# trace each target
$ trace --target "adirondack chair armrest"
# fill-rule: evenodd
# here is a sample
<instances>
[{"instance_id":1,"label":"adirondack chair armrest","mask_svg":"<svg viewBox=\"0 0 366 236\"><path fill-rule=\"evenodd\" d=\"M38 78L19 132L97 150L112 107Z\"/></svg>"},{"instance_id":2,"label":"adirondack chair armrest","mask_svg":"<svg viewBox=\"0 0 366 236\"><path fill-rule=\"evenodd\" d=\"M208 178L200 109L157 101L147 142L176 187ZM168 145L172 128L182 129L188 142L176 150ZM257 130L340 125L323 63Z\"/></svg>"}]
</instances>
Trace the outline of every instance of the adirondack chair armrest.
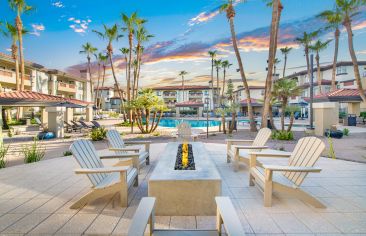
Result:
<instances>
[{"instance_id":1,"label":"adirondack chair armrest","mask_svg":"<svg viewBox=\"0 0 366 236\"><path fill-rule=\"evenodd\" d=\"M263 165L263 168L266 170L274 171L287 172L321 172L322 168L312 167L292 166L288 166L272 165Z\"/></svg>"},{"instance_id":2,"label":"adirondack chair armrest","mask_svg":"<svg viewBox=\"0 0 366 236\"><path fill-rule=\"evenodd\" d=\"M95 168L84 168L76 169L73 171L77 174L88 174L105 173L122 172L126 172L131 167L125 166L116 166L118 167L113 167Z\"/></svg>"},{"instance_id":3,"label":"adirondack chair armrest","mask_svg":"<svg viewBox=\"0 0 366 236\"><path fill-rule=\"evenodd\" d=\"M218 234L221 235L221 229L223 223L227 235L245 235L244 229L242 227L239 218L233 205L229 197L215 197L215 199L217 207L217 223L216 221L217 226Z\"/></svg>"},{"instance_id":4,"label":"adirondack chair armrest","mask_svg":"<svg viewBox=\"0 0 366 236\"><path fill-rule=\"evenodd\" d=\"M125 154L118 154L106 155L100 156L100 159L119 159L132 158L137 156L138 158L139 154L140 153L127 153Z\"/></svg>"},{"instance_id":5,"label":"adirondack chair armrest","mask_svg":"<svg viewBox=\"0 0 366 236\"><path fill-rule=\"evenodd\" d=\"M251 143L255 140L249 140L235 139L226 139L225 141L228 143L234 144L237 143Z\"/></svg>"},{"instance_id":6,"label":"adirondack chair armrest","mask_svg":"<svg viewBox=\"0 0 366 236\"><path fill-rule=\"evenodd\" d=\"M129 151L133 151L138 152L142 149L137 147L136 148L134 147L128 147L126 148L109 148L110 151L127 151L125 152Z\"/></svg>"},{"instance_id":7,"label":"adirondack chair armrest","mask_svg":"<svg viewBox=\"0 0 366 236\"><path fill-rule=\"evenodd\" d=\"M250 152L248 153L252 156L259 157L273 157L278 158L276 157L282 158L280 157L285 158L292 156L291 155L291 153L278 153L262 152Z\"/></svg>"},{"instance_id":8,"label":"adirondack chair armrest","mask_svg":"<svg viewBox=\"0 0 366 236\"><path fill-rule=\"evenodd\" d=\"M128 236L144 236L145 231L148 223L150 223L150 235L153 235L154 227L154 211L156 198L152 197L143 197L140 202L136 211L132 219L132 221L128 230Z\"/></svg>"},{"instance_id":9,"label":"adirondack chair armrest","mask_svg":"<svg viewBox=\"0 0 366 236\"><path fill-rule=\"evenodd\" d=\"M266 149L270 148L267 146L247 146L236 145L232 146L234 149L240 149L238 150L243 149Z\"/></svg>"},{"instance_id":10,"label":"adirondack chair armrest","mask_svg":"<svg viewBox=\"0 0 366 236\"><path fill-rule=\"evenodd\" d=\"M151 141L147 141L147 140L145 141L125 141L125 144L128 145L145 145L145 151L149 152Z\"/></svg>"}]
</instances>

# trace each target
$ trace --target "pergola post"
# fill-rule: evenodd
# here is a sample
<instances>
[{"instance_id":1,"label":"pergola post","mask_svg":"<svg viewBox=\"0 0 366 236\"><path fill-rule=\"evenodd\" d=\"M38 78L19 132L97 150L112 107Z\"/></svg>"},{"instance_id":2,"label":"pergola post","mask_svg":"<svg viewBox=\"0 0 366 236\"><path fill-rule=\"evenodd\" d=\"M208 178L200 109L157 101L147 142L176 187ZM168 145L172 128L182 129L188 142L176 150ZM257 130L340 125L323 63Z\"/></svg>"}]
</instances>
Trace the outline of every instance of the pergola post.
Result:
<instances>
[{"instance_id":1,"label":"pergola post","mask_svg":"<svg viewBox=\"0 0 366 236\"><path fill-rule=\"evenodd\" d=\"M86 107L86 121L89 122L93 120L93 109L92 105L90 105Z\"/></svg>"},{"instance_id":2,"label":"pergola post","mask_svg":"<svg viewBox=\"0 0 366 236\"><path fill-rule=\"evenodd\" d=\"M67 109L66 107L65 117L65 121L68 122L73 120L73 117L74 109L69 107Z\"/></svg>"},{"instance_id":3,"label":"pergola post","mask_svg":"<svg viewBox=\"0 0 366 236\"><path fill-rule=\"evenodd\" d=\"M64 119L65 107L46 107L46 112L48 112L48 130L54 133L56 138L63 138L64 136Z\"/></svg>"},{"instance_id":4,"label":"pergola post","mask_svg":"<svg viewBox=\"0 0 366 236\"><path fill-rule=\"evenodd\" d=\"M41 111L41 122L43 127L48 127L48 114L44 106L43 108L42 106Z\"/></svg>"},{"instance_id":5,"label":"pergola post","mask_svg":"<svg viewBox=\"0 0 366 236\"><path fill-rule=\"evenodd\" d=\"M339 121L339 103L337 102L325 102L323 103L314 103L313 106L315 130L315 135L320 136L324 136L324 133L325 129L330 129L333 125L337 125Z\"/></svg>"},{"instance_id":6,"label":"pergola post","mask_svg":"<svg viewBox=\"0 0 366 236\"><path fill-rule=\"evenodd\" d=\"M355 114L357 116L361 115L360 114L360 102L349 102L348 104L347 102L348 114Z\"/></svg>"},{"instance_id":7,"label":"pergola post","mask_svg":"<svg viewBox=\"0 0 366 236\"><path fill-rule=\"evenodd\" d=\"M203 107L199 107L198 110L198 115L199 119L201 117L203 117Z\"/></svg>"},{"instance_id":8,"label":"pergola post","mask_svg":"<svg viewBox=\"0 0 366 236\"><path fill-rule=\"evenodd\" d=\"M176 108L176 117L179 118L180 116L180 107L176 107L175 110Z\"/></svg>"}]
</instances>

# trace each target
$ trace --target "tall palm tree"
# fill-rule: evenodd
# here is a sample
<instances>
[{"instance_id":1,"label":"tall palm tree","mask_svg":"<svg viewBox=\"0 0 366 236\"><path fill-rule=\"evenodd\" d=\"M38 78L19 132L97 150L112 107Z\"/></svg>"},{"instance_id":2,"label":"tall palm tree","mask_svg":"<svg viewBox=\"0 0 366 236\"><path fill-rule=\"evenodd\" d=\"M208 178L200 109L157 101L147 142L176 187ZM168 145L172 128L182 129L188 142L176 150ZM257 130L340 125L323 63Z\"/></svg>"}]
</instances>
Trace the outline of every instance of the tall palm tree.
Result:
<instances>
[{"instance_id":1,"label":"tall palm tree","mask_svg":"<svg viewBox=\"0 0 366 236\"><path fill-rule=\"evenodd\" d=\"M15 22L18 35L19 50L20 64L21 81L20 90L22 91L24 90L25 70L24 56L23 49L24 49L23 44L23 30L24 30L22 21L21 16L24 13L28 13L33 10L34 10L34 7L27 5L26 1L24 0L8 0L10 6L12 10L16 12L16 17Z\"/></svg>"},{"instance_id":2,"label":"tall palm tree","mask_svg":"<svg viewBox=\"0 0 366 236\"><path fill-rule=\"evenodd\" d=\"M186 71L180 71L179 76L181 76L182 80L182 86L183 96L183 100L184 102L184 98L185 86L185 81L184 76L188 74L188 72Z\"/></svg>"},{"instance_id":3,"label":"tall palm tree","mask_svg":"<svg viewBox=\"0 0 366 236\"><path fill-rule=\"evenodd\" d=\"M143 50L143 48L142 44L150 40L154 35L149 34L145 27L142 25L147 22L145 21L147 20L139 20L137 23L137 29L135 35L137 41L136 52L137 65L136 72L134 75L134 92L133 97L137 96L137 93L139 81L141 66Z\"/></svg>"},{"instance_id":4,"label":"tall palm tree","mask_svg":"<svg viewBox=\"0 0 366 236\"><path fill-rule=\"evenodd\" d=\"M90 87L90 91L93 101L93 84L92 80L91 65L91 55L95 55L96 51L97 53L97 48L94 47L90 44L92 43L87 42L86 44L82 45L82 50L78 53L82 54L86 54L87 56L87 64L89 76Z\"/></svg>"},{"instance_id":5,"label":"tall palm tree","mask_svg":"<svg viewBox=\"0 0 366 236\"><path fill-rule=\"evenodd\" d=\"M302 37L299 37L295 39L295 43L296 42L302 45L304 48L305 55L307 68L307 76L310 81L311 73L310 63L309 54L309 48L314 38L318 36L319 30L318 31L310 32L311 33L304 32Z\"/></svg>"},{"instance_id":6,"label":"tall palm tree","mask_svg":"<svg viewBox=\"0 0 366 236\"><path fill-rule=\"evenodd\" d=\"M238 63L241 77L246 94L246 96L248 103L248 112L250 123L250 131L257 131L256 122L255 124L253 109L251 103L251 99L250 92L242 61L240 53L238 48L236 35L235 30L234 22L235 14L235 10L233 4L233 0L227 0L227 2L220 6L220 12L224 11L226 12L226 16L229 22L231 34L232 42L235 53Z\"/></svg>"},{"instance_id":7,"label":"tall palm tree","mask_svg":"<svg viewBox=\"0 0 366 236\"><path fill-rule=\"evenodd\" d=\"M112 46L113 41L118 41L124 35L119 34L118 28L117 24L112 25L114 26L108 27L107 25L103 25L104 31L105 32L101 32L94 30L92 31L94 32L103 39L105 39L108 41L107 48L107 52L114 80L117 91L121 100L121 106L122 108L124 121L127 121L126 116L126 114L124 104L124 99L123 94L119 86L119 85L115 72L113 61L113 44Z\"/></svg>"},{"instance_id":8,"label":"tall palm tree","mask_svg":"<svg viewBox=\"0 0 366 236\"><path fill-rule=\"evenodd\" d=\"M283 73L282 77L284 78L286 74L285 72L286 70L288 55L293 48L291 47L287 47L287 46L285 47L280 49L280 50L284 57L284 62Z\"/></svg>"},{"instance_id":9,"label":"tall palm tree","mask_svg":"<svg viewBox=\"0 0 366 236\"><path fill-rule=\"evenodd\" d=\"M104 87L105 80L106 64L108 60L108 54L104 53L102 54L98 54L98 59L102 65L103 69L102 80L101 87ZM99 110L101 107L101 100L98 105ZM101 97L101 91L99 91L98 97Z\"/></svg>"},{"instance_id":10,"label":"tall palm tree","mask_svg":"<svg viewBox=\"0 0 366 236\"><path fill-rule=\"evenodd\" d=\"M98 70L97 87L97 92L95 94L95 103L97 108L99 108L99 105L100 103L98 99L100 95L100 86L101 72L101 68L103 64L104 64L107 59L106 55L104 53L100 52L96 54L94 54L96 58L98 66Z\"/></svg>"},{"instance_id":11,"label":"tall palm tree","mask_svg":"<svg viewBox=\"0 0 366 236\"><path fill-rule=\"evenodd\" d=\"M277 58L275 58L273 65L274 66L273 73L274 76L277 76L277 65L282 61Z\"/></svg>"},{"instance_id":12,"label":"tall palm tree","mask_svg":"<svg viewBox=\"0 0 366 236\"><path fill-rule=\"evenodd\" d=\"M228 60L224 60L221 65L223 69L223 82L222 89L221 98L224 98L224 96L225 92L224 94L226 83L226 75L227 69L229 69L232 65Z\"/></svg>"},{"instance_id":13,"label":"tall palm tree","mask_svg":"<svg viewBox=\"0 0 366 236\"><path fill-rule=\"evenodd\" d=\"M216 99L217 105L220 105L220 95L219 88L220 90L219 83L219 72L222 66L222 61L221 59L218 59L214 60L214 65L216 69L216 90L217 94L216 95Z\"/></svg>"},{"instance_id":14,"label":"tall palm tree","mask_svg":"<svg viewBox=\"0 0 366 236\"><path fill-rule=\"evenodd\" d=\"M342 16L339 8L335 6L335 10L330 10L324 11L320 14L317 16L322 19L323 19L327 22L327 26L324 28L327 29L334 30L334 37L335 41L334 54L333 64L332 71L332 78L331 91L337 90L336 89L336 72L338 55L339 43L340 33L340 29L339 29L342 24Z\"/></svg>"},{"instance_id":15,"label":"tall palm tree","mask_svg":"<svg viewBox=\"0 0 366 236\"><path fill-rule=\"evenodd\" d=\"M128 59L129 49L124 47L124 48L119 49L119 50L124 56L125 62L125 66L126 80L127 82L128 72Z\"/></svg>"},{"instance_id":16,"label":"tall palm tree","mask_svg":"<svg viewBox=\"0 0 366 236\"><path fill-rule=\"evenodd\" d=\"M288 104L289 97L298 96L301 94L301 90L302 89L297 86L296 80L288 79L279 79L273 86L273 97L277 98L277 100L281 102L281 130L284 131L285 123L284 121L285 117L285 111Z\"/></svg>"},{"instance_id":17,"label":"tall palm tree","mask_svg":"<svg viewBox=\"0 0 366 236\"><path fill-rule=\"evenodd\" d=\"M360 95L360 96L365 103L366 101L366 96L362 87L361 77L360 75L357 58L356 55L354 48L353 42L352 19L353 17L361 12L361 8L362 6L366 6L366 0L336 0L336 4L340 11L341 16L342 20L342 23L345 27L347 31L348 39L349 52L351 57L354 69L354 72L355 78Z\"/></svg>"},{"instance_id":18,"label":"tall palm tree","mask_svg":"<svg viewBox=\"0 0 366 236\"><path fill-rule=\"evenodd\" d=\"M331 41L332 40L328 40L324 42L317 40L314 44L309 46L310 50L311 50L316 53L316 57L315 57L317 65L317 78L319 90L319 93L322 93L322 89L321 84L322 80L321 78L320 57L319 52L326 49L328 45Z\"/></svg>"},{"instance_id":19,"label":"tall palm tree","mask_svg":"<svg viewBox=\"0 0 366 236\"><path fill-rule=\"evenodd\" d=\"M214 85L213 87L214 81L214 61L217 55L217 50L212 50L214 51L209 51L208 53L211 58L211 81L212 89L211 87L212 99L212 104L214 101Z\"/></svg>"},{"instance_id":20,"label":"tall palm tree","mask_svg":"<svg viewBox=\"0 0 366 236\"><path fill-rule=\"evenodd\" d=\"M131 71L133 59L132 61L133 42L135 29L139 19L136 12L135 12L130 15L132 16L127 16L126 14L122 14L122 22L124 23L124 27L122 29L127 32L128 36L129 50L129 55L127 71L127 99L129 103L131 99Z\"/></svg>"},{"instance_id":21,"label":"tall palm tree","mask_svg":"<svg viewBox=\"0 0 366 236\"><path fill-rule=\"evenodd\" d=\"M265 86L264 101L262 116L262 127L265 127L267 123L267 118L269 113L270 105L272 93L273 73L274 66L276 58L277 46L279 28L280 24L280 20L283 7L280 0L267 0L267 6L272 7L272 17L271 22L270 39L269 43L268 64L268 68Z\"/></svg>"}]
</instances>

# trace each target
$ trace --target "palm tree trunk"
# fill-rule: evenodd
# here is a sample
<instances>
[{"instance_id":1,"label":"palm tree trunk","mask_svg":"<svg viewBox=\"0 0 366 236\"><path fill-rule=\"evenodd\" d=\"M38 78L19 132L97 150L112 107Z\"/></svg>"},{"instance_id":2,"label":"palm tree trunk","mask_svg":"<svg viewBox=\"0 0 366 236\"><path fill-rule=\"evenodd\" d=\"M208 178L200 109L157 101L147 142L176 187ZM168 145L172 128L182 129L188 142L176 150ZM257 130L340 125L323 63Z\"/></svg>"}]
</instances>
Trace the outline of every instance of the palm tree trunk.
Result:
<instances>
[{"instance_id":1,"label":"palm tree trunk","mask_svg":"<svg viewBox=\"0 0 366 236\"><path fill-rule=\"evenodd\" d=\"M270 38L269 53L268 58L268 69L265 87L265 91L264 104L262 114L262 122L261 127L266 127L267 123L267 117L269 113L269 109L272 95L272 89L273 71L274 61L276 57L277 42L278 28L279 27L280 5L279 0L274 0L273 2L272 15L271 27Z\"/></svg>"},{"instance_id":2,"label":"palm tree trunk","mask_svg":"<svg viewBox=\"0 0 366 236\"><path fill-rule=\"evenodd\" d=\"M221 102L219 88L219 67L217 67L216 69L217 75L216 82L217 84L216 83L217 96L217 101L219 106Z\"/></svg>"},{"instance_id":3,"label":"palm tree trunk","mask_svg":"<svg viewBox=\"0 0 366 236\"><path fill-rule=\"evenodd\" d=\"M225 97L224 96L225 87L226 81L226 70L224 67L223 74L223 82L222 91L221 98Z\"/></svg>"},{"instance_id":4,"label":"palm tree trunk","mask_svg":"<svg viewBox=\"0 0 366 236\"><path fill-rule=\"evenodd\" d=\"M131 65L132 57L132 40L133 40L132 38L133 36L131 32L129 34L129 54L128 69L127 86L127 99L129 103L131 96L130 92L131 94L131 83L130 85L131 81L131 67L132 63Z\"/></svg>"},{"instance_id":5,"label":"palm tree trunk","mask_svg":"<svg viewBox=\"0 0 366 236\"><path fill-rule=\"evenodd\" d=\"M105 75L106 67L104 63L103 66L103 70L102 83L101 87L104 87L105 79ZM99 103L99 108L101 108L101 99ZM99 90L99 97L101 97L101 93Z\"/></svg>"},{"instance_id":6,"label":"palm tree trunk","mask_svg":"<svg viewBox=\"0 0 366 236\"><path fill-rule=\"evenodd\" d=\"M121 106L123 110L123 117L125 123L127 120L125 111L124 106L123 95L120 88L119 89L119 85L115 74L114 66L112 58L112 55L109 51L108 53L111 66L112 73L114 80L117 91L119 96L121 100Z\"/></svg>"},{"instance_id":7,"label":"palm tree trunk","mask_svg":"<svg viewBox=\"0 0 366 236\"><path fill-rule=\"evenodd\" d=\"M242 62L240 53L238 49L237 43L236 32L235 34L234 20L232 16L229 20L231 33L233 46L235 52L239 67L240 71L240 73L244 88L246 93L246 97L248 102L248 114L250 122L250 130L251 132L255 132L258 130L257 129L254 118L253 109L251 103L251 99L250 92L245 74L244 69Z\"/></svg>"},{"instance_id":8,"label":"palm tree trunk","mask_svg":"<svg viewBox=\"0 0 366 236\"><path fill-rule=\"evenodd\" d=\"M221 119L222 120L221 123L222 121L223 133L226 134L226 126L225 122L226 124L225 120L226 122L225 118L225 114L224 114Z\"/></svg>"},{"instance_id":9,"label":"palm tree trunk","mask_svg":"<svg viewBox=\"0 0 366 236\"><path fill-rule=\"evenodd\" d=\"M185 93L185 84L184 77L182 74L182 93L183 101L184 103Z\"/></svg>"},{"instance_id":10,"label":"palm tree trunk","mask_svg":"<svg viewBox=\"0 0 366 236\"><path fill-rule=\"evenodd\" d=\"M16 18L16 22L18 37L19 45L19 49L20 63L21 79L20 90L23 91L24 89L25 71L24 59L23 48L23 40L22 36L23 26L20 16L19 11L18 10L18 14Z\"/></svg>"},{"instance_id":11,"label":"palm tree trunk","mask_svg":"<svg viewBox=\"0 0 366 236\"><path fill-rule=\"evenodd\" d=\"M282 77L285 78L285 74L287 62L287 54L285 54L284 61L283 75Z\"/></svg>"},{"instance_id":12,"label":"palm tree trunk","mask_svg":"<svg viewBox=\"0 0 366 236\"><path fill-rule=\"evenodd\" d=\"M290 132L292 128L294 120L294 112L291 112L290 116L290 120L289 125L287 129L287 132Z\"/></svg>"},{"instance_id":13,"label":"palm tree trunk","mask_svg":"<svg viewBox=\"0 0 366 236\"><path fill-rule=\"evenodd\" d=\"M99 108L98 103L99 103L98 98L99 98L98 94L99 96L99 92L100 76L100 68L101 66L99 62L98 65L98 72L97 87L97 92L95 94L95 102L97 109Z\"/></svg>"},{"instance_id":14,"label":"palm tree trunk","mask_svg":"<svg viewBox=\"0 0 366 236\"><path fill-rule=\"evenodd\" d=\"M337 60L338 56L339 40L340 32L338 28L337 28L335 32L335 41L334 56L332 72L332 78L331 87L331 91L335 91L336 89L336 76Z\"/></svg>"},{"instance_id":15,"label":"palm tree trunk","mask_svg":"<svg viewBox=\"0 0 366 236\"><path fill-rule=\"evenodd\" d=\"M322 82L320 74L321 74L320 67L320 58L319 53L318 51L316 56L317 70L317 78L319 90L319 94L323 93L322 92Z\"/></svg>"},{"instance_id":16,"label":"palm tree trunk","mask_svg":"<svg viewBox=\"0 0 366 236\"><path fill-rule=\"evenodd\" d=\"M277 129L274 122L273 117L273 113L272 109L273 109L272 105L270 105L269 111L269 115L271 126L272 124L272 129L277 130Z\"/></svg>"},{"instance_id":17,"label":"palm tree trunk","mask_svg":"<svg viewBox=\"0 0 366 236\"><path fill-rule=\"evenodd\" d=\"M362 87L361 77L359 71L358 64L356 56L354 49L353 42L353 33L352 31L350 19L346 19L344 23L345 26L347 31L348 36L348 40L349 50L353 65L354 69L354 73L357 85L360 95L361 99L362 97L363 102L366 102L366 96L364 91Z\"/></svg>"},{"instance_id":18,"label":"palm tree trunk","mask_svg":"<svg viewBox=\"0 0 366 236\"><path fill-rule=\"evenodd\" d=\"M92 76L91 69L90 60L90 56L88 55L87 61L88 59L88 64L89 78L90 86L91 100L93 100L93 87Z\"/></svg>"},{"instance_id":19,"label":"palm tree trunk","mask_svg":"<svg viewBox=\"0 0 366 236\"><path fill-rule=\"evenodd\" d=\"M281 111L282 109L281 114L281 130L284 131L285 127L285 121L284 123L285 117L285 112L287 101L283 101L281 107Z\"/></svg>"},{"instance_id":20,"label":"palm tree trunk","mask_svg":"<svg viewBox=\"0 0 366 236\"><path fill-rule=\"evenodd\" d=\"M212 89L211 88L212 97L212 105L214 108L214 88L213 84L214 80L214 57L212 57L211 64L212 64L211 69L211 81L212 85L211 83Z\"/></svg>"},{"instance_id":21,"label":"palm tree trunk","mask_svg":"<svg viewBox=\"0 0 366 236\"><path fill-rule=\"evenodd\" d=\"M154 132L157 128L159 123L160 123L163 113L162 111L159 111L159 114L158 119L156 123L154 129L153 127L152 132Z\"/></svg>"}]
</instances>

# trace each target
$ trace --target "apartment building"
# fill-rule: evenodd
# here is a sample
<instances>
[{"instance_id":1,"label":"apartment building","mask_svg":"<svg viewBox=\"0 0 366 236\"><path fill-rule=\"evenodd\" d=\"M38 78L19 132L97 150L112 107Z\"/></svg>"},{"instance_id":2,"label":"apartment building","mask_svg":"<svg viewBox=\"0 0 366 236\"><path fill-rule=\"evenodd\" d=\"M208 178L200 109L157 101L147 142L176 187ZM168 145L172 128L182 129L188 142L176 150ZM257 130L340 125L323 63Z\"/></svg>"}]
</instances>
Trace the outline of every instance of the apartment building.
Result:
<instances>
[{"instance_id":1,"label":"apartment building","mask_svg":"<svg viewBox=\"0 0 366 236\"><path fill-rule=\"evenodd\" d=\"M90 91L90 84L88 74L85 70L81 71L80 77L74 76L62 71L48 69L39 64L27 61L25 64L25 82L24 80L25 90L63 97L76 99L84 101L92 102L92 97ZM16 90L16 85L15 64L10 55L0 53L0 82L2 90L1 92L6 92Z\"/></svg>"},{"instance_id":2,"label":"apartment building","mask_svg":"<svg viewBox=\"0 0 366 236\"><path fill-rule=\"evenodd\" d=\"M251 97L251 103L255 115L260 115L263 105L262 101L263 101L265 89L265 86L258 85L260 86L249 86L250 93ZM234 94L234 101L239 104L240 104L240 113L245 116L247 115L248 105L248 104L245 91L243 86L238 86L236 91L235 89Z\"/></svg>"},{"instance_id":3,"label":"apartment building","mask_svg":"<svg viewBox=\"0 0 366 236\"><path fill-rule=\"evenodd\" d=\"M194 85L187 85L183 87L181 86L167 86L157 87L153 88L157 96L163 99L168 108L174 109L176 106L190 108L195 108L198 106L204 106L207 97L209 100L209 109L212 110L214 105L216 102L216 96L218 91L217 88L212 89L210 86Z\"/></svg>"},{"instance_id":4,"label":"apartment building","mask_svg":"<svg viewBox=\"0 0 366 236\"><path fill-rule=\"evenodd\" d=\"M95 88L95 97L98 92L98 105L100 101L101 109L104 111L114 111L119 112L121 109L121 100L119 96L119 94L116 88L112 86L105 86L107 87L103 87ZM124 97L126 96L125 91L121 90Z\"/></svg>"}]
</instances>

